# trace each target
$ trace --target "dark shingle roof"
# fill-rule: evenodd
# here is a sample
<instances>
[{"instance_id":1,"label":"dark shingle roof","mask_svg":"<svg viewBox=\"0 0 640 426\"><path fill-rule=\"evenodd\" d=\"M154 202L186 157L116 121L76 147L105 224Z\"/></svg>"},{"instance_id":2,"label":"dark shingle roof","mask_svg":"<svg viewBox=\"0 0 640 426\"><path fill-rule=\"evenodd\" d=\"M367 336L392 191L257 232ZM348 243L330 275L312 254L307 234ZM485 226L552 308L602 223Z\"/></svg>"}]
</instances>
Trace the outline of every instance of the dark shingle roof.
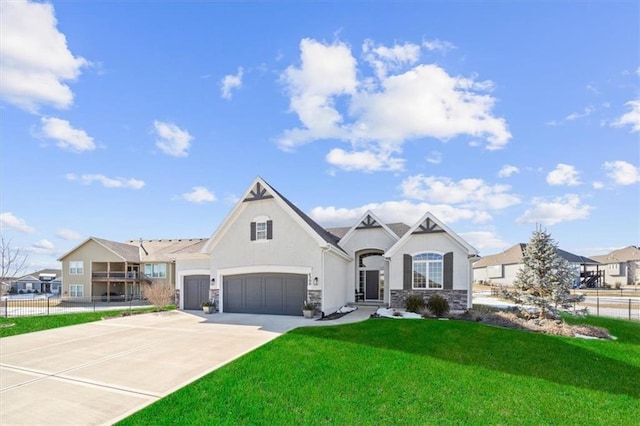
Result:
<instances>
[{"instance_id":1,"label":"dark shingle roof","mask_svg":"<svg viewBox=\"0 0 640 426\"><path fill-rule=\"evenodd\" d=\"M339 238L335 235L331 233L317 223L307 215L294 204L281 194L274 188L265 181L274 192L290 207L321 237L328 243L332 245L343 252L345 251L338 245Z\"/></svg>"}]
</instances>

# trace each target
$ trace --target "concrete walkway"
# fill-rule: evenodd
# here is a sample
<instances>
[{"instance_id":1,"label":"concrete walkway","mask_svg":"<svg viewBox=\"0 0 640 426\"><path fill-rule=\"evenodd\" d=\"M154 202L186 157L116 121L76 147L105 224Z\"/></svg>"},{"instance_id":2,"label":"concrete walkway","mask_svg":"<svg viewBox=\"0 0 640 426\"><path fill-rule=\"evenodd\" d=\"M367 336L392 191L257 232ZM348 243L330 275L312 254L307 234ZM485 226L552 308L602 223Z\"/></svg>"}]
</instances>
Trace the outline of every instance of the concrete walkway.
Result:
<instances>
[{"instance_id":1,"label":"concrete walkway","mask_svg":"<svg viewBox=\"0 0 640 426\"><path fill-rule=\"evenodd\" d=\"M175 311L131 316L9 337L0 339L0 425L85 425L112 424L210 372L294 328L302 326L326 326L366 320L376 310L370 306L361 308L337 320L319 321L298 317L239 314L217 314L206 315L199 311Z\"/></svg>"}]
</instances>

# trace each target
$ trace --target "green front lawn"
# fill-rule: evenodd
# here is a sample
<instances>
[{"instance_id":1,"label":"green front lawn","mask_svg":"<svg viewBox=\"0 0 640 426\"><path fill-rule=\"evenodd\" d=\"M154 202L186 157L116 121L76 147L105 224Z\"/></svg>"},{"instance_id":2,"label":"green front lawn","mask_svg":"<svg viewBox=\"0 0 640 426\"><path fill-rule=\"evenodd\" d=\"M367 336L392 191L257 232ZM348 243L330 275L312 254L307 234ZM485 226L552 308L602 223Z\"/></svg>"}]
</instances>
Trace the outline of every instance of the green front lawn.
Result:
<instances>
[{"instance_id":1,"label":"green front lawn","mask_svg":"<svg viewBox=\"0 0 640 426\"><path fill-rule=\"evenodd\" d=\"M129 314L152 312L157 311L157 307L150 307L148 308L101 311L84 313L62 314L43 316L19 317L12 317L8 318L0 317L0 338L10 336L50 329L79 324L97 321L107 317L114 317Z\"/></svg>"},{"instance_id":2,"label":"green front lawn","mask_svg":"<svg viewBox=\"0 0 640 426\"><path fill-rule=\"evenodd\" d=\"M302 328L294 330L193 383L124 420L122 425L175 424L270 424L285 425L318 424L597 424L635 425L640 417L640 323L606 319L607 326L619 339L615 341L582 340L504 329L471 322L456 321L379 319L341 326ZM588 318L582 322L600 323L602 318Z\"/></svg>"}]
</instances>

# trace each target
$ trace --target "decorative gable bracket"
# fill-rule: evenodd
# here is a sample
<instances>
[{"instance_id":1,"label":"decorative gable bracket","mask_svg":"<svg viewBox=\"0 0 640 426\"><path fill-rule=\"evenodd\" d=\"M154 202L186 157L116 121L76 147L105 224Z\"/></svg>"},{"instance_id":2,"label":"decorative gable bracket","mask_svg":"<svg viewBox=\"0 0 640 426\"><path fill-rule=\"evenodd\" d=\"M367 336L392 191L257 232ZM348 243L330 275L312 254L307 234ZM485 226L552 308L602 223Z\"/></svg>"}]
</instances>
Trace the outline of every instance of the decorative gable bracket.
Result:
<instances>
[{"instance_id":1,"label":"decorative gable bracket","mask_svg":"<svg viewBox=\"0 0 640 426\"><path fill-rule=\"evenodd\" d=\"M416 229L413 233L414 234L436 233L445 232L441 227L430 218L426 218Z\"/></svg>"},{"instance_id":2,"label":"decorative gable bracket","mask_svg":"<svg viewBox=\"0 0 640 426\"><path fill-rule=\"evenodd\" d=\"M273 196L267 193L267 189L262 186L260 182L257 182L254 188L250 192L248 197L243 200L243 202L255 201L260 200L273 198Z\"/></svg>"},{"instance_id":3,"label":"decorative gable bracket","mask_svg":"<svg viewBox=\"0 0 640 426\"><path fill-rule=\"evenodd\" d=\"M375 219L370 216L372 215L367 215L361 222L357 227L356 229L363 229L380 228L382 227Z\"/></svg>"}]
</instances>

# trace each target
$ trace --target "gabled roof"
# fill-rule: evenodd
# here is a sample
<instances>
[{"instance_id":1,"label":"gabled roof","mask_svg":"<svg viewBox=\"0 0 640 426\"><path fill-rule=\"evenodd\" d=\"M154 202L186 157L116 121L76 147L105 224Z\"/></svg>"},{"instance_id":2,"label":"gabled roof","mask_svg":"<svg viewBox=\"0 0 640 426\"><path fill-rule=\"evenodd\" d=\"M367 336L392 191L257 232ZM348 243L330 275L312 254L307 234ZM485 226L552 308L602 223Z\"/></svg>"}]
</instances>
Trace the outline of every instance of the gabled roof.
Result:
<instances>
[{"instance_id":1,"label":"gabled roof","mask_svg":"<svg viewBox=\"0 0 640 426\"><path fill-rule=\"evenodd\" d=\"M73 252L77 250L88 242L93 241L100 245L124 261L133 262L139 262L140 259L138 247L134 245L112 241L95 237L88 237L87 239L61 256L56 260L61 261Z\"/></svg>"},{"instance_id":2,"label":"gabled roof","mask_svg":"<svg viewBox=\"0 0 640 426\"><path fill-rule=\"evenodd\" d=\"M415 224L385 253L384 257L391 257L410 239L412 234L435 233L442 232L446 233L456 241L461 247L465 249L470 256L477 255L477 250L437 218L430 212L428 212Z\"/></svg>"},{"instance_id":3,"label":"gabled roof","mask_svg":"<svg viewBox=\"0 0 640 426\"><path fill-rule=\"evenodd\" d=\"M297 206L287 199L260 177L257 177L234 207L202 248L203 252L210 251L232 223L234 218L242 208L244 203L267 199L273 199L297 222L317 241L320 246L326 246L343 256L348 258L348 254L338 245L339 238L326 230L298 208Z\"/></svg>"},{"instance_id":4,"label":"gabled roof","mask_svg":"<svg viewBox=\"0 0 640 426\"><path fill-rule=\"evenodd\" d=\"M633 245L623 248L611 251L609 254L604 255L592 256L592 259L596 260L601 263L605 264L612 263L618 263L630 261L640 261L640 249L636 246Z\"/></svg>"},{"instance_id":5,"label":"gabled roof","mask_svg":"<svg viewBox=\"0 0 640 426\"><path fill-rule=\"evenodd\" d=\"M527 244L525 243L518 243L504 251L496 254L485 256L480 259L473 264L473 268L480 268L488 266L518 264L522 263ZM582 256L560 249L558 249L558 254L570 263L589 264L598 264L596 260Z\"/></svg>"},{"instance_id":6,"label":"gabled roof","mask_svg":"<svg viewBox=\"0 0 640 426\"><path fill-rule=\"evenodd\" d=\"M43 270L36 271L12 280L17 281L40 281L40 275L47 275L55 277L55 279L61 278L62 274L62 269L41 269Z\"/></svg>"},{"instance_id":7,"label":"gabled roof","mask_svg":"<svg viewBox=\"0 0 640 426\"><path fill-rule=\"evenodd\" d=\"M357 230L374 229L381 229L384 231L395 241L399 240L399 236L394 232L371 211L367 210L364 214L345 234L345 235L341 237L340 242L341 244L345 244Z\"/></svg>"}]
</instances>

